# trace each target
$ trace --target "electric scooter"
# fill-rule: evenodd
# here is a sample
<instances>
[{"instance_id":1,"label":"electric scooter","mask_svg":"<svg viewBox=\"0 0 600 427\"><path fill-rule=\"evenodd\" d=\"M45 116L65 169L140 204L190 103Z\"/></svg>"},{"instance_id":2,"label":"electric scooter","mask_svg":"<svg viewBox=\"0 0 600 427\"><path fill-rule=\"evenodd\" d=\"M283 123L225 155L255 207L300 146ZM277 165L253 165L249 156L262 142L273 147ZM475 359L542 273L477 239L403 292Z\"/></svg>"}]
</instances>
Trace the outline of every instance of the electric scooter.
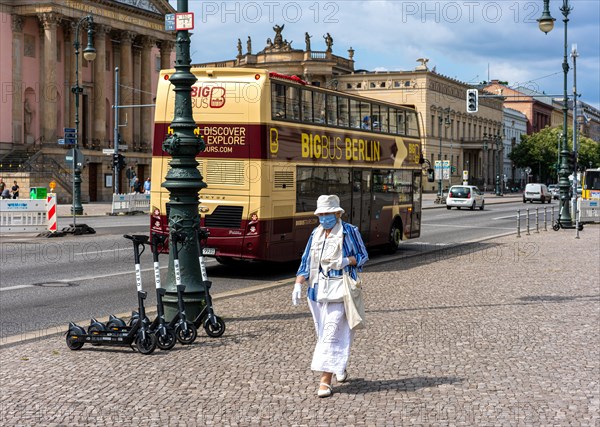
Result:
<instances>
[{"instance_id":1,"label":"electric scooter","mask_svg":"<svg viewBox=\"0 0 600 427\"><path fill-rule=\"evenodd\" d=\"M181 277L181 273L179 261L179 248L178 244L185 242L185 236L183 233L172 231L171 234L171 240L172 244L175 280L177 292L178 306L178 312L174 317L169 324L174 328L176 339L183 344L190 344L194 342L197 336L197 329L193 322L187 320L183 296L186 286L182 284Z\"/></svg>"},{"instance_id":2,"label":"electric scooter","mask_svg":"<svg viewBox=\"0 0 600 427\"><path fill-rule=\"evenodd\" d=\"M164 288L161 287L160 268L158 259L159 257L159 251L158 246L164 244L166 237L164 235L153 234L151 243L153 252L154 270L157 304L157 316L149 326L150 331L156 336L158 347L162 350L170 350L176 344L176 337L172 326L166 322L164 312L163 298L166 292Z\"/></svg>"},{"instance_id":3,"label":"electric scooter","mask_svg":"<svg viewBox=\"0 0 600 427\"><path fill-rule=\"evenodd\" d=\"M216 338L222 336L225 331L225 323L221 317L215 315L212 304L212 299L209 290L212 284L212 282L208 280L205 264L203 252L204 243L209 236L208 230L200 228L195 231L198 239L199 255L199 261L202 279L205 290L205 305L194 321L195 326L198 328L202 325L209 337Z\"/></svg>"},{"instance_id":4,"label":"electric scooter","mask_svg":"<svg viewBox=\"0 0 600 427\"><path fill-rule=\"evenodd\" d=\"M80 350L86 342L95 345L126 346L131 346L135 343L137 349L143 354L151 354L155 349L157 345L157 340L154 334L150 333L145 322L136 322L129 330L125 331L109 330L101 323L96 321L92 323L87 333L82 327L70 321L66 337L66 343L70 350ZM146 318L144 302L148 294L142 288L140 261L140 257L143 252L148 241L148 237L141 235L125 235L125 237L133 242L136 280L138 300L138 308L141 318Z\"/></svg>"}]
</instances>

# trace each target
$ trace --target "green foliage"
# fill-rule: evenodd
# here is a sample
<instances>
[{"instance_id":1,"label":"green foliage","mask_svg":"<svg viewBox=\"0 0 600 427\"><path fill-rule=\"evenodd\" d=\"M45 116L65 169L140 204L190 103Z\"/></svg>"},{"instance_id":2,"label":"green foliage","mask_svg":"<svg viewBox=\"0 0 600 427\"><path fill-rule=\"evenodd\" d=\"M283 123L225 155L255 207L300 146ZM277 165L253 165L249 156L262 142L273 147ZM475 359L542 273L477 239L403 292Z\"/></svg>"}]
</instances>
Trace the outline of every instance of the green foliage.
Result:
<instances>
[{"instance_id":1,"label":"green foliage","mask_svg":"<svg viewBox=\"0 0 600 427\"><path fill-rule=\"evenodd\" d=\"M530 167L535 175L542 174L536 178L541 182L556 182L559 145L559 140L562 134L562 126L558 127L552 128L547 127L535 134L522 136L520 145L515 146L509 157L518 168ZM600 166L600 144L586 137L579 135L578 164L580 169L588 167L591 161L594 167ZM568 150L572 152L572 129L569 128L567 132L568 144Z\"/></svg>"}]
</instances>

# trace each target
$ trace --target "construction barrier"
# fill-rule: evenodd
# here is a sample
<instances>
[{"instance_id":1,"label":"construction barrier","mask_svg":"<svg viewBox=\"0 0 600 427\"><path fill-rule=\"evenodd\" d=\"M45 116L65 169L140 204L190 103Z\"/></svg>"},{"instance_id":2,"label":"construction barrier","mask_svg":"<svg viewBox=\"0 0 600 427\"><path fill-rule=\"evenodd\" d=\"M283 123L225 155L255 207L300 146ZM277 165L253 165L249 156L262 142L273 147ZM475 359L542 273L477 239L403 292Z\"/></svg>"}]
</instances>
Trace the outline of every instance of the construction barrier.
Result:
<instances>
[{"instance_id":1,"label":"construction barrier","mask_svg":"<svg viewBox=\"0 0 600 427\"><path fill-rule=\"evenodd\" d=\"M48 231L55 232L57 227L56 216L56 195L50 192L45 199L4 199L0 200L0 233L16 233L21 232L32 233ZM53 230L49 227L53 226Z\"/></svg>"},{"instance_id":2,"label":"construction barrier","mask_svg":"<svg viewBox=\"0 0 600 427\"><path fill-rule=\"evenodd\" d=\"M145 193L141 194L137 193L132 193L130 194L113 194L112 207L111 213L114 215L119 214L130 214L136 212L150 213L150 193Z\"/></svg>"},{"instance_id":3,"label":"construction barrier","mask_svg":"<svg viewBox=\"0 0 600 427\"><path fill-rule=\"evenodd\" d=\"M579 222L584 223L589 223L600 222L600 200L595 199L593 200L588 200L578 199Z\"/></svg>"}]
</instances>

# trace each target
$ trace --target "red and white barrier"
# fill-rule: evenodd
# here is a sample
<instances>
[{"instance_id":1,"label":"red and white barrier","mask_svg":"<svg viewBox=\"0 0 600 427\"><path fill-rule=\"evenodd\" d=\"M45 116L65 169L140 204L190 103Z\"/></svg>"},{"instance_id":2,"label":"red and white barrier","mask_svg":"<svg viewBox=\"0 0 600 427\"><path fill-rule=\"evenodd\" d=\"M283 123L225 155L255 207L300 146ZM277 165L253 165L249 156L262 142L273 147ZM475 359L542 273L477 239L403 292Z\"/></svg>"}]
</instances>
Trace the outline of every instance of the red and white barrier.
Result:
<instances>
[{"instance_id":1,"label":"red and white barrier","mask_svg":"<svg viewBox=\"0 0 600 427\"><path fill-rule=\"evenodd\" d=\"M52 233L57 232L57 215L56 194L54 193L47 193L47 203L46 207L47 211L48 231Z\"/></svg>"}]
</instances>

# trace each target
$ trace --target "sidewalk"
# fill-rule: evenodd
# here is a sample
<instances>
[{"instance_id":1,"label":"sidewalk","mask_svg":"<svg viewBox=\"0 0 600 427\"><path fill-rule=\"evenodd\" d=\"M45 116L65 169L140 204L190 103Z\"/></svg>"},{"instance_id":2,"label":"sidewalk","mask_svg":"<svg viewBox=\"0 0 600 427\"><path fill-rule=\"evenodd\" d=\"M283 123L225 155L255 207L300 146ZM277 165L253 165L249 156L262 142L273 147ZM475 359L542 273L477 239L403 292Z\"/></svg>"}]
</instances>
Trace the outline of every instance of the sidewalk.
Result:
<instances>
[{"instance_id":1,"label":"sidewalk","mask_svg":"<svg viewBox=\"0 0 600 427\"><path fill-rule=\"evenodd\" d=\"M498 425L600 425L600 327L600 266L600 225L589 225L576 240L574 230L539 232L518 239L514 235L391 263L371 263L363 274L366 296L368 328L357 332L348 369L349 382L334 385L334 395L327 399L316 398L318 375L309 370L315 336L307 305L291 306L292 281L258 292L215 299L215 311L228 322L224 337L211 340L201 331L195 344L146 356L127 350L85 345L81 351L68 351L62 335L0 349L0 424L4 425L203 426L357 425L364 426L419 425L493 426Z\"/></svg>"}]
</instances>

